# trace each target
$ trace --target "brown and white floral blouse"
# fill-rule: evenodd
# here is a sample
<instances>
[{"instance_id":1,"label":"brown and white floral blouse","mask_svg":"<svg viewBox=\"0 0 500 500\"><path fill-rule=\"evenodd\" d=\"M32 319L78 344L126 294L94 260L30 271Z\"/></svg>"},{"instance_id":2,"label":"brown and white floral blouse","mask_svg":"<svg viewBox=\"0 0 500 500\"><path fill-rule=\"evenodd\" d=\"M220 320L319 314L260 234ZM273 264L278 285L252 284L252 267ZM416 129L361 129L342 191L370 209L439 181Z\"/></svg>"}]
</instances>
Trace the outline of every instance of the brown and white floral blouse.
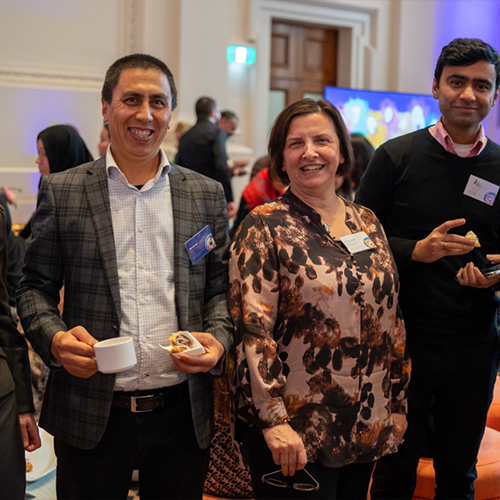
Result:
<instances>
[{"instance_id":1,"label":"brown and white floral blouse","mask_svg":"<svg viewBox=\"0 0 500 500\"><path fill-rule=\"evenodd\" d=\"M261 429L288 421L303 440L309 460L331 467L339 467L352 463L368 462L397 451L392 428L391 412L406 413L406 392L410 375L410 363L405 350L405 327L398 304L399 281L396 266L380 222L370 210L346 201L346 226L354 233L364 230L376 245L374 249L353 254L338 240L334 240L322 225L319 214L289 191L281 197L257 208L246 217L236 234L230 249L230 308L236 331L236 366L233 388L233 416Z\"/></svg>"}]
</instances>

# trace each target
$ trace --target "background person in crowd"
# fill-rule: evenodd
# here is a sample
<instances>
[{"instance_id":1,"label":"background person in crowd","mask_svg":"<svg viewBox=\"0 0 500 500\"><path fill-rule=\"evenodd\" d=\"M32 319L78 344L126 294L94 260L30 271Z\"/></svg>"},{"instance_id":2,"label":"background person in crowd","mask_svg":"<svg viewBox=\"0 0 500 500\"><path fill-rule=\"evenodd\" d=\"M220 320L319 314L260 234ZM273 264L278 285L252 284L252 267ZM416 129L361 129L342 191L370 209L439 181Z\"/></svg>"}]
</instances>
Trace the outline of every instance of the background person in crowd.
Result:
<instances>
[{"instance_id":1,"label":"background person in crowd","mask_svg":"<svg viewBox=\"0 0 500 500\"><path fill-rule=\"evenodd\" d=\"M265 156L258 158L253 165L250 177L251 178L255 177L262 169L266 168L270 168L270 159L269 155L265 155Z\"/></svg>"},{"instance_id":2,"label":"background person in crowd","mask_svg":"<svg viewBox=\"0 0 500 500\"><path fill-rule=\"evenodd\" d=\"M352 201L353 199L352 182L351 178L350 173L346 173L342 174L337 174L336 177L335 189L337 196L341 196L347 200Z\"/></svg>"},{"instance_id":3,"label":"background person in crowd","mask_svg":"<svg viewBox=\"0 0 500 500\"><path fill-rule=\"evenodd\" d=\"M438 99L442 116L436 125L389 141L378 148L362 180L356 200L372 209L384 225L401 276L401 305L407 329L409 351L412 361L408 420L409 424L404 443L397 454L380 460L375 470L371 494L372 499L411 499L416 485L416 473L431 405L434 413L434 467L436 475L436 498L473 499L477 456L497 375L499 342L495 317L499 302L493 290L500 277L487 278L480 272L492 262L500 262L499 247L500 203L495 198L500 182L500 147L485 136L481 123L497 100L500 81L500 55L491 46L478 39L456 39L443 48L435 69L432 91L434 98ZM471 230L478 236L480 247L475 249L474 241L465 236Z\"/></svg>"},{"instance_id":4,"label":"background person in crowd","mask_svg":"<svg viewBox=\"0 0 500 500\"><path fill-rule=\"evenodd\" d=\"M359 133L351 133L350 135L355 161L354 167L350 175L351 176L352 188L353 192L357 191L359 187L361 179L373 155L375 150L369 140L363 135Z\"/></svg>"},{"instance_id":5,"label":"background person in crowd","mask_svg":"<svg viewBox=\"0 0 500 500\"><path fill-rule=\"evenodd\" d=\"M186 122L179 121L181 122L178 122L176 127L175 130L175 146L178 148L179 141L183 134L189 130L192 126L192 125Z\"/></svg>"},{"instance_id":6,"label":"background person in crowd","mask_svg":"<svg viewBox=\"0 0 500 500\"><path fill-rule=\"evenodd\" d=\"M210 461L203 493L222 498L245 499L253 499L253 494L250 475L248 467L241 467L234 453L231 436L230 427L229 395L230 391L230 385L234 368L234 355L228 359L228 367L225 375L214 380L215 426L215 433L210 452Z\"/></svg>"},{"instance_id":7,"label":"background person in crowd","mask_svg":"<svg viewBox=\"0 0 500 500\"><path fill-rule=\"evenodd\" d=\"M178 153L179 141L182 136L185 132L191 128L191 126L189 123L181 121L177 123L175 130L175 142L174 144L177 151L174 158L174 163L178 163Z\"/></svg>"},{"instance_id":8,"label":"background person in crowd","mask_svg":"<svg viewBox=\"0 0 500 500\"><path fill-rule=\"evenodd\" d=\"M228 139L234 135L237 128L239 124L239 119L237 115L233 111L227 110L221 111L221 117L219 121L219 127L225 132ZM250 162L246 159L234 160L228 159L228 165L230 169L233 176L239 176L246 174L245 166Z\"/></svg>"},{"instance_id":9,"label":"background person in crowd","mask_svg":"<svg viewBox=\"0 0 500 500\"><path fill-rule=\"evenodd\" d=\"M35 350L51 368L39 424L54 436L57 459L57 492L59 498L87 499L126 499L133 470L138 469L141 499L177 498L201 499L208 460L208 449L214 433L212 377L222 374L232 342L233 328L227 306L227 255L228 251L227 220L223 191L218 183L169 162L161 149L178 97L172 73L162 61L145 54L134 54L116 60L107 71L102 92L102 111L113 140L104 159L43 178L22 280L18 292L18 309L24 329ZM93 345L102 340L120 336L132 336L139 361L133 368L116 374L98 373ZM190 330L206 350L200 357L181 353L178 360L158 345L167 345L171 334L179 330ZM192 262L184 244L189 240L204 241L212 232L213 249ZM61 318L57 307L63 282L65 287L65 305Z\"/></svg>"},{"instance_id":10,"label":"background person in crowd","mask_svg":"<svg viewBox=\"0 0 500 500\"><path fill-rule=\"evenodd\" d=\"M237 215L230 232L231 237L234 235L239 225L244 219L255 207L271 201L284 192L286 188L278 178L272 178L268 168L264 168L254 177L250 181L243 191Z\"/></svg>"},{"instance_id":11,"label":"background person in crowd","mask_svg":"<svg viewBox=\"0 0 500 500\"><path fill-rule=\"evenodd\" d=\"M235 236L230 251L230 282L229 301L236 332L235 408L236 440L242 441L244 453L250 467L255 498L277 498L366 499L374 459L396 452L406 426L406 390L410 373L410 363L405 354L405 330L398 304L398 273L381 225L370 210L341 199L335 194L335 174L349 171L353 163L353 156L347 131L338 110L328 102L305 99L293 103L280 114L272 128L269 144L272 171L289 189L273 202L258 207L246 217Z\"/></svg>"},{"instance_id":12,"label":"background person in crowd","mask_svg":"<svg viewBox=\"0 0 500 500\"><path fill-rule=\"evenodd\" d=\"M38 156L36 161L42 178L50 174L64 171L87 162L94 160L81 136L74 127L67 125L55 125L42 130L37 137L37 146ZM20 236L26 239L31 236L31 231L32 219L29 221L20 233Z\"/></svg>"},{"instance_id":13,"label":"background person in crowd","mask_svg":"<svg viewBox=\"0 0 500 500\"><path fill-rule=\"evenodd\" d=\"M41 446L37 425L33 417L34 408L33 403L28 353L28 348L25 341L16 327L12 317L8 301L8 295L5 285L7 265L7 246L6 215L4 209L0 206L0 351L0 451L0 498L12 500L24 500L26 483L26 468L24 450L33 451Z\"/></svg>"},{"instance_id":14,"label":"background person in crowd","mask_svg":"<svg viewBox=\"0 0 500 500\"><path fill-rule=\"evenodd\" d=\"M55 125L42 130L37 137L37 146L38 156L36 160L42 179L49 174L61 172L94 160L79 132L74 127L67 125ZM9 254L8 263L8 290L11 303L16 304L16 294L22 275L22 271L27 246L26 239L30 238L32 231L32 217L17 237L9 234L8 245ZM30 349L30 359L34 392L34 404L38 416L45 392L49 369L42 359ZM64 287L60 290L59 311L62 312L64 304Z\"/></svg>"},{"instance_id":15,"label":"background person in crowd","mask_svg":"<svg viewBox=\"0 0 500 500\"><path fill-rule=\"evenodd\" d=\"M351 142L354 154L354 167L350 173L346 174L338 174L336 177L336 184L335 188L337 194L351 201L354 199L355 193L359 187L360 180L365 171L374 152L374 149L366 138L362 134L355 133L350 134Z\"/></svg>"},{"instance_id":16,"label":"background person in crowd","mask_svg":"<svg viewBox=\"0 0 500 500\"><path fill-rule=\"evenodd\" d=\"M6 213L6 219L7 227L12 227L12 220L9 205L17 209L17 197L14 191L6 186L0 187L0 204L3 206Z\"/></svg>"},{"instance_id":17,"label":"background person in crowd","mask_svg":"<svg viewBox=\"0 0 500 500\"><path fill-rule=\"evenodd\" d=\"M201 97L196 103L195 107L197 122L193 127L183 134L179 141L179 149L177 158L179 165L183 166L216 180L222 184L227 202L227 212L229 218L235 217L237 210L236 203L234 202L231 184L231 173L227 163L227 158L225 145L226 135L217 125L220 118L220 111L215 101L208 97Z\"/></svg>"},{"instance_id":18,"label":"background person in crowd","mask_svg":"<svg viewBox=\"0 0 500 500\"><path fill-rule=\"evenodd\" d=\"M101 130L100 137L100 141L97 145L99 152L100 157L106 156L106 152L111 140L110 137L108 124L106 123L107 124L103 124L103 128Z\"/></svg>"},{"instance_id":19,"label":"background person in crowd","mask_svg":"<svg viewBox=\"0 0 500 500\"><path fill-rule=\"evenodd\" d=\"M16 291L22 276L22 267L24 263L24 257L26 249L26 240L12 232L12 222L9 205L17 206L15 195L7 186L0 188L0 205L4 208L6 216L7 246L7 270L5 284L7 291L9 304L13 313L14 319L17 315L16 310Z\"/></svg>"},{"instance_id":20,"label":"background person in crowd","mask_svg":"<svg viewBox=\"0 0 500 500\"><path fill-rule=\"evenodd\" d=\"M233 111L227 110L221 111L221 117L218 123L219 127L220 128L225 131L228 139L234 135L238 127L239 123L239 119L237 115Z\"/></svg>"}]
</instances>

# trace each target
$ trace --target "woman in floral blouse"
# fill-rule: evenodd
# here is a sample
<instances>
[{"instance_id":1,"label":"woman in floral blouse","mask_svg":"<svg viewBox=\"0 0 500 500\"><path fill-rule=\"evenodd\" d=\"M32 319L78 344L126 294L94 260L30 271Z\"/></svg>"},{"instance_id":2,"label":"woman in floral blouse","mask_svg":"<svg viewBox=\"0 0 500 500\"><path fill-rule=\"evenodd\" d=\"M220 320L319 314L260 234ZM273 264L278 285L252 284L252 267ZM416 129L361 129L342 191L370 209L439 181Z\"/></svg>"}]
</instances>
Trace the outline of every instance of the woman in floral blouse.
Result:
<instances>
[{"instance_id":1,"label":"woman in floral blouse","mask_svg":"<svg viewBox=\"0 0 500 500\"><path fill-rule=\"evenodd\" d=\"M380 223L370 210L337 197L335 193L335 175L349 172L353 163L353 155L347 131L338 110L328 102L305 99L289 106L278 117L271 132L269 147L272 173L290 188L284 195L253 210L242 223L231 246L230 267L230 307L236 330L236 362L233 407L236 442L243 444L243 454L250 467L255 498L319 498L344 499L365 498L374 461L386 454L395 453L406 428L406 394L410 373L410 363L405 350L405 330L398 303L399 282L396 266Z\"/></svg>"}]
</instances>

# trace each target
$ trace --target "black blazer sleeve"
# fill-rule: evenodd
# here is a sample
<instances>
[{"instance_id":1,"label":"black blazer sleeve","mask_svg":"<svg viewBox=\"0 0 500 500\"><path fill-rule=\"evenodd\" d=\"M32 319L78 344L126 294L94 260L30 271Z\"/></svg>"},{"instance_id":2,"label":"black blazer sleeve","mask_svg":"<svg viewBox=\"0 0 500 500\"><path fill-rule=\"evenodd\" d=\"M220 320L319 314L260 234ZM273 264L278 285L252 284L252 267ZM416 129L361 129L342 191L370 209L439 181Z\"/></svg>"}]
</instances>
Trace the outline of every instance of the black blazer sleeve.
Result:
<instances>
[{"instance_id":1,"label":"black blazer sleeve","mask_svg":"<svg viewBox=\"0 0 500 500\"><path fill-rule=\"evenodd\" d=\"M34 412L31 384L31 375L29 363L28 348L24 339L17 329L13 320L8 302L8 296L5 284L7 265L7 250L6 217L4 209L0 206L0 315L0 398L14 389L19 413Z\"/></svg>"}]
</instances>

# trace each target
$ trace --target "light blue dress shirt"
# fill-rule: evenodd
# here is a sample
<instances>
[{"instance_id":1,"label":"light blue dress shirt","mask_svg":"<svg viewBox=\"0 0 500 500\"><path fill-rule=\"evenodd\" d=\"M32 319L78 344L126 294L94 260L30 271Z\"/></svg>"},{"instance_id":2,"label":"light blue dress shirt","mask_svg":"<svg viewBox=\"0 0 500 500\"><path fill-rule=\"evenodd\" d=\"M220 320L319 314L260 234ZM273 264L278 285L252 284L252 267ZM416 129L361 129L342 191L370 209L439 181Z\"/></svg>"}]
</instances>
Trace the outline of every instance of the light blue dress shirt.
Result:
<instances>
[{"instance_id":1,"label":"light blue dress shirt","mask_svg":"<svg viewBox=\"0 0 500 500\"><path fill-rule=\"evenodd\" d=\"M119 335L133 337L138 362L135 367L117 374L115 390L128 391L154 389L178 384L186 379L186 374L176 371L168 351L160 348L159 344L168 345L169 336L178 330L175 302L174 261L174 228L172 204L168 174L171 168L164 152L160 150L160 163L157 174L140 189L130 184L115 162L109 147L106 159L110 203L118 267L122 316Z\"/></svg>"}]
</instances>

